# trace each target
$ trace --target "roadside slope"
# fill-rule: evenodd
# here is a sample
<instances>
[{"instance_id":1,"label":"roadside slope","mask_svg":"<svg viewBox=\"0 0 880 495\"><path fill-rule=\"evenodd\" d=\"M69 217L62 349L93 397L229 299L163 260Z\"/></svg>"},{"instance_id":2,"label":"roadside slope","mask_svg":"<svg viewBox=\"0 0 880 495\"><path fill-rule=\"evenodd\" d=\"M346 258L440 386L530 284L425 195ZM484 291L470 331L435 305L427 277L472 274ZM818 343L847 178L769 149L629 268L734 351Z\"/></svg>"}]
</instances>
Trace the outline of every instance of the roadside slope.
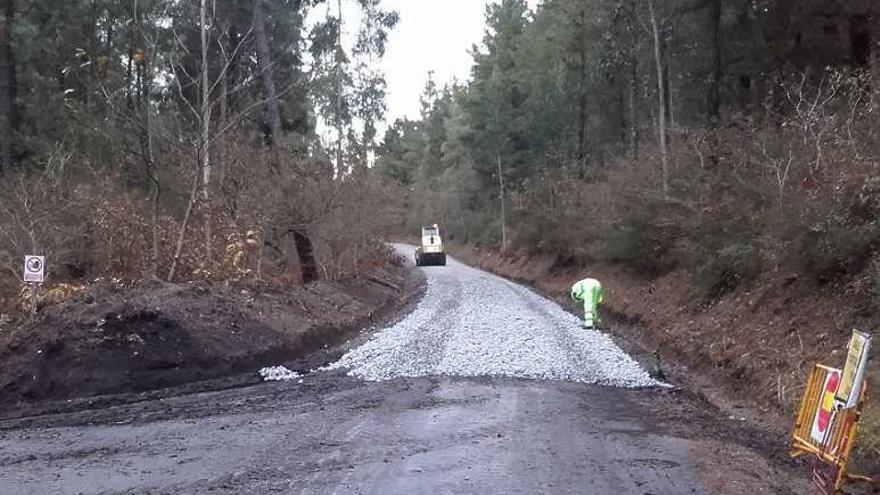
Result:
<instances>
[{"instance_id":1,"label":"roadside slope","mask_svg":"<svg viewBox=\"0 0 880 495\"><path fill-rule=\"evenodd\" d=\"M34 403L94 396L136 393L256 371L263 366L300 360L320 350L340 344L373 321L392 311L402 301L408 270L399 259L392 258L384 265L371 268L359 278L338 282L322 282L286 289L254 290L207 283L173 284L158 282L141 282L129 287L97 286L74 300L40 311L34 321L0 334L0 404L27 409ZM304 360L300 366L319 365Z\"/></svg>"},{"instance_id":2,"label":"roadside slope","mask_svg":"<svg viewBox=\"0 0 880 495\"><path fill-rule=\"evenodd\" d=\"M814 362L842 366L850 330L856 326L867 327L858 307L848 298L844 287L828 287L818 290L796 277L766 276L746 290L737 291L708 306L695 304L689 278L680 271L652 280L641 278L615 266L599 263L581 269L557 266L552 256L529 256L519 253L505 254L456 245L454 252L459 259L507 278L529 284L574 311L579 311L568 298L571 283L588 274L600 279L606 288L605 312L613 319L612 333L624 339L647 358L655 351L659 352L664 370L676 382L705 394L730 414L746 416L775 428L783 436L790 426L806 375ZM871 395L860 433L858 468L880 473L880 393Z\"/></svg>"}]
</instances>

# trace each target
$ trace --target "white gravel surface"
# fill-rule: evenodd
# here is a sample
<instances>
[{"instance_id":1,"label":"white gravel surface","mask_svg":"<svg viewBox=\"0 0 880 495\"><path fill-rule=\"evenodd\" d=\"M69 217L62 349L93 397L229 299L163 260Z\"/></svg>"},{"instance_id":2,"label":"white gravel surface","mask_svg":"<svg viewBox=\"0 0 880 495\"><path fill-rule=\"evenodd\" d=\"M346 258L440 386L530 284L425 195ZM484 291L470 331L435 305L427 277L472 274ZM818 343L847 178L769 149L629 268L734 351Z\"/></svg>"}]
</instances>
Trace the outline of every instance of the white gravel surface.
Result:
<instances>
[{"instance_id":1,"label":"white gravel surface","mask_svg":"<svg viewBox=\"0 0 880 495\"><path fill-rule=\"evenodd\" d=\"M543 380L560 380L625 387L661 386L603 332L582 329L580 320L554 303L519 285L462 264L450 258L448 266L424 268L427 275L427 292L415 310L394 326L378 332L372 340L344 355L332 368L349 368L349 374L371 381L436 375L469 377L480 376L505 376ZM400 245L395 247L408 258L412 257L412 247Z\"/></svg>"},{"instance_id":2,"label":"white gravel surface","mask_svg":"<svg viewBox=\"0 0 880 495\"><path fill-rule=\"evenodd\" d=\"M259 373L264 381L290 381L300 379L301 375L283 366L273 366L271 367L265 367L259 370Z\"/></svg>"}]
</instances>

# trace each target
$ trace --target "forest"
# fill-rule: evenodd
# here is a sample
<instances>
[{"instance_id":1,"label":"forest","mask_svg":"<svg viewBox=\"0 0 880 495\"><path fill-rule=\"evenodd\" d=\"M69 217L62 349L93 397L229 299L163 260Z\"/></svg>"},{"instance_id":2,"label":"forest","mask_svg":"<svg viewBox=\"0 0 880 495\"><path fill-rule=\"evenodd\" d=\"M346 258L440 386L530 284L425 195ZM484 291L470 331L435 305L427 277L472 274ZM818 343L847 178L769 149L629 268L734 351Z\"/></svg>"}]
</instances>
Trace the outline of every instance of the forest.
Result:
<instances>
[{"instance_id":1,"label":"forest","mask_svg":"<svg viewBox=\"0 0 880 495\"><path fill-rule=\"evenodd\" d=\"M452 245L551 258L555 269L576 271L598 266L612 266L648 287L670 273L686 275L689 312L710 311L731 296L760 286L777 295L795 285L813 300L829 300L848 315L834 320L838 332L880 322L880 6L873 0L499 0L487 6L485 37L471 48L472 68L467 80L440 83L428 74L418 118L387 122L385 77L377 67L400 16L377 0L1 0L0 5L0 328L16 312L35 312L40 303L21 282L22 255L46 255L49 280L43 297L65 296L99 280L208 281L286 287L355 277L369 266L387 262L385 240L416 235L421 224L440 223ZM779 385L778 406L792 408L785 384L803 383L805 355L773 357ZM837 344L824 328L802 332L824 353ZM775 329L806 353L800 329ZM880 423L874 422L873 452L880 452ZM357 19L343 19L343 5L358 8ZM771 365L752 356L756 375ZM787 301L783 315L798 313Z\"/></svg>"},{"instance_id":2,"label":"forest","mask_svg":"<svg viewBox=\"0 0 880 495\"><path fill-rule=\"evenodd\" d=\"M701 296L711 301L768 268L790 263L821 282L860 271L871 262L877 239L878 90L871 68L877 63L877 22L870 2L740 1L702 0L651 1L551 0L530 11L524 0L491 5L487 14L488 28L482 45L474 47L471 80L441 87L430 81L423 93L421 119L395 121L378 150L378 168L408 188L408 229L430 216L447 225L458 241L557 254L571 264L600 260L628 265L639 272L657 274L685 265L692 273Z\"/></svg>"},{"instance_id":3,"label":"forest","mask_svg":"<svg viewBox=\"0 0 880 495\"><path fill-rule=\"evenodd\" d=\"M820 282L868 271L877 243L878 90L871 69L877 64L877 24L872 2L547 0L531 10L525 0L507 0L488 6L485 38L473 47L471 79L440 86L430 79L423 92L421 118L391 122L384 136L376 136L385 116L385 82L375 63L399 17L375 0L360 0L354 43L342 41L342 1L258 0L251 2L179 2L168 0L37 2L6 0L0 29L0 261L10 282L18 277L21 252L40 252L50 256L56 281L101 277L227 277L239 272L305 281L354 273L389 228L408 233L427 220L441 222L456 240L471 244L557 254L569 264L605 260L655 275L685 265L707 301L735 288L769 267L792 266ZM306 23L308 12L317 12L320 22ZM879 292L880 285L870 280L865 290ZM320 139L321 125L334 137Z\"/></svg>"},{"instance_id":4,"label":"forest","mask_svg":"<svg viewBox=\"0 0 880 495\"><path fill-rule=\"evenodd\" d=\"M383 221L382 187L365 167L385 108L383 75L370 63L382 57L388 33L398 21L396 13L383 10L378 0L350 2L361 14L345 26L343 1L261 0L236 2L155 0L3 1L0 31L0 262L6 308L16 305L23 252L47 256L49 281L72 285L98 278L184 280L258 279L282 285L323 278L332 280L355 272L379 250L373 236ZM320 139L321 125L333 138Z\"/></svg>"},{"instance_id":5,"label":"forest","mask_svg":"<svg viewBox=\"0 0 880 495\"><path fill-rule=\"evenodd\" d=\"M430 79L423 92L420 119L395 121L377 150L377 170L400 184L404 203L403 228L411 232L427 219L441 223L456 244L482 251L485 266L564 298L571 278L590 272L612 286L609 304L622 322L636 325L627 335L729 385L734 396L755 395L763 406L791 415L809 363L838 359L850 328L875 328L880 319L880 168L880 21L877 2L789 0L546 0L533 9L523 0L504 0L488 7L485 39L473 48L470 80L439 86ZM874 459L880 448L876 399L864 429L863 452Z\"/></svg>"}]
</instances>

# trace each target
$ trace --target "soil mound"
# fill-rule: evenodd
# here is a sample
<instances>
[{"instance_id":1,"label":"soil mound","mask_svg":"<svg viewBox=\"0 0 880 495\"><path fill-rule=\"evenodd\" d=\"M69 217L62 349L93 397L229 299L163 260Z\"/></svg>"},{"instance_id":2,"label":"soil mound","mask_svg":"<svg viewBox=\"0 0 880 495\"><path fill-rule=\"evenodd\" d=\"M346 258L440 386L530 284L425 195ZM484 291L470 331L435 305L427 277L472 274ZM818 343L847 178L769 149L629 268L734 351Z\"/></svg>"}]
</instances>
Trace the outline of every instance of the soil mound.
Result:
<instances>
[{"instance_id":1,"label":"soil mound","mask_svg":"<svg viewBox=\"0 0 880 495\"><path fill-rule=\"evenodd\" d=\"M294 361L329 346L339 344L380 315L395 307L401 296L407 269L395 264L375 268L360 278L341 282L318 282L308 286L279 290L255 290L204 283L175 284L152 281L121 287L108 284L96 285L73 300L42 310L33 321L0 335L0 405L148 391L258 370L262 366Z\"/></svg>"}]
</instances>

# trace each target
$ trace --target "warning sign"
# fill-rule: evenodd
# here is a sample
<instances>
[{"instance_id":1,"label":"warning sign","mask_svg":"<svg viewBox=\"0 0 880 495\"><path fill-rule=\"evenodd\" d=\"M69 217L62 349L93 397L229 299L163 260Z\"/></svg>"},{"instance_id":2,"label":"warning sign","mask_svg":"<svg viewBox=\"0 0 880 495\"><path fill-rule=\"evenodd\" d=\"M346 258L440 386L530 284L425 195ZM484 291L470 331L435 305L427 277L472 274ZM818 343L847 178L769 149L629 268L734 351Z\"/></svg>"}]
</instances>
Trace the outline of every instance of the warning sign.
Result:
<instances>
[{"instance_id":1,"label":"warning sign","mask_svg":"<svg viewBox=\"0 0 880 495\"><path fill-rule=\"evenodd\" d=\"M43 256L39 256L27 255L25 259L23 277L24 282L33 283L41 283L44 281L45 269L45 260Z\"/></svg>"},{"instance_id":2,"label":"warning sign","mask_svg":"<svg viewBox=\"0 0 880 495\"><path fill-rule=\"evenodd\" d=\"M855 407L860 397L862 385L865 375L871 341L871 335L854 330L849 345L848 355L843 372L840 385L837 392L837 400L846 408L850 408Z\"/></svg>"},{"instance_id":3,"label":"warning sign","mask_svg":"<svg viewBox=\"0 0 880 495\"><path fill-rule=\"evenodd\" d=\"M823 446L828 438L828 437L835 411L835 397L840 381L841 374L840 370L833 369L829 371L825 378L824 384L821 392L817 412L814 419L811 431L811 436L814 441Z\"/></svg>"}]
</instances>

